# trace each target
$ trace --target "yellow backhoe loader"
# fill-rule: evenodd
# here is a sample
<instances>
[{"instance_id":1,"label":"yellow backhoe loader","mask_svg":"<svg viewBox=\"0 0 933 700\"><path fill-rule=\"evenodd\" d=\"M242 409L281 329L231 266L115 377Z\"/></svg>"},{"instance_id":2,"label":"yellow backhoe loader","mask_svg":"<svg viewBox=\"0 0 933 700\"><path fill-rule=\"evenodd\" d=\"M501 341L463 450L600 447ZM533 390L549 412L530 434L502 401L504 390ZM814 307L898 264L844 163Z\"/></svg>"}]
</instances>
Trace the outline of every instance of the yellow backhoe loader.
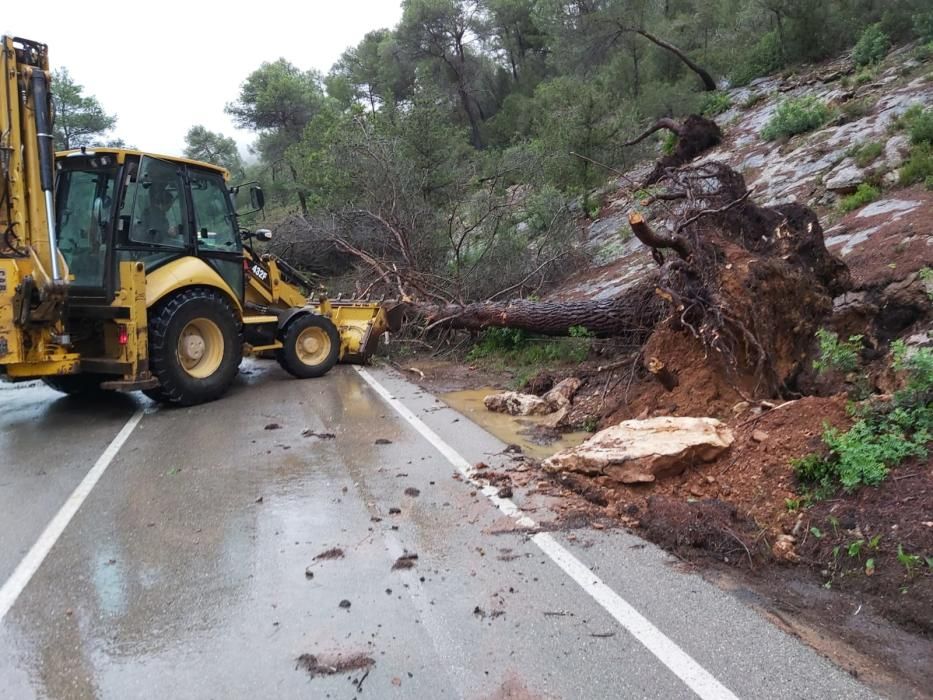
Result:
<instances>
[{"instance_id":1,"label":"yellow backhoe loader","mask_svg":"<svg viewBox=\"0 0 933 700\"><path fill-rule=\"evenodd\" d=\"M189 405L217 399L230 387L244 353L273 353L283 368L298 378L321 377L339 361L366 362L383 332L398 327L401 307L365 301L309 300L300 286L310 287L298 271L274 256L257 254L253 242L270 238L269 231L241 231L235 205L248 194L250 213L263 209L262 189L255 185L230 187L226 170L206 163L124 149L100 148L53 153L48 52L45 44L3 36L0 81L0 380L38 379L67 394L103 390L143 391L158 401Z\"/></svg>"}]
</instances>

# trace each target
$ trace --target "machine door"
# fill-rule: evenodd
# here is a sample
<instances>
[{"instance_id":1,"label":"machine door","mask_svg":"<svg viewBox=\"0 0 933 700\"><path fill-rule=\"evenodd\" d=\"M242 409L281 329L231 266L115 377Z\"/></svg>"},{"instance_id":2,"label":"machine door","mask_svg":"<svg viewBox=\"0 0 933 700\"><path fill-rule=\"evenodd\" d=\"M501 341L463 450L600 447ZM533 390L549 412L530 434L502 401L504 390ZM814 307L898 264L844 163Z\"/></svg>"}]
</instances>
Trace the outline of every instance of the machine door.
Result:
<instances>
[{"instance_id":1,"label":"machine door","mask_svg":"<svg viewBox=\"0 0 933 700\"><path fill-rule=\"evenodd\" d=\"M194 218L197 255L215 269L242 301L244 294L244 276L242 244L227 186L222 176L218 173L188 168L188 175Z\"/></svg>"},{"instance_id":2,"label":"machine door","mask_svg":"<svg viewBox=\"0 0 933 700\"><path fill-rule=\"evenodd\" d=\"M84 297L104 297L112 283L109 272L112 268L111 224L117 177L117 167L112 157L105 156L67 162L69 167L60 169L57 180L56 211L59 250L65 259L72 277L73 295Z\"/></svg>"},{"instance_id":3,"label":"machine door","mask_svg":"<svg viewBox=\"0 0 933 700\"><path fill-rule=\"evenodd\" d=\"M145 156L140 161L128 160L124 168L124 184L120 207L117 237L120 245L120 260L142 260L148 272L170 261L192 253L193 249L190 220L184 183L183 168L171 162Z\"/></svg>"}]
</instances>

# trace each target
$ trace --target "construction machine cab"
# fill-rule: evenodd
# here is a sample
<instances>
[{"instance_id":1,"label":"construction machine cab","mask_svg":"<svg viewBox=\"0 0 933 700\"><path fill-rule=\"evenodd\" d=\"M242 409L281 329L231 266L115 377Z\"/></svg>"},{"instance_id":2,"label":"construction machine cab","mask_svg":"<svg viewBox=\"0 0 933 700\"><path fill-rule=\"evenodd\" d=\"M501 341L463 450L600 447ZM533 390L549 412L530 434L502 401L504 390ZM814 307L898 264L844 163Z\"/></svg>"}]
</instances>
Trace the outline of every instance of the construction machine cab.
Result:
<instances>
[{"instance_id":1,"label":"construction machine cab","mask_svg":"<svg viewBox=\"0 0 933 700\"><path fill-rule=\"evenodd\" d=\"M302 274L274 256L257 252L250 243L268 238L266 233L251 233L245 246L234 204L234 194L248 194L253 212L263 209L262 189L250 184L230 189L225 169L199 161L115 148L84 148L53 155L50 77L47 46L24 39L1 37L0 48L0 380L39 379L68 394L102 389L142 390L157 400L187 405L219 398L232 383L244 352L273 353L286 370L300 378L324 375L339 360L365 361L379 336L398 321L377 303L310 301Z\"/></svg>"},{"instance_id":2,"label":"construction machine cab","mask_svg":"<svg viewBox=\"0 0 933 700\"><path fill-rule=\"evenodd\" d=\"M120 262L143 262L147 275L183 257L192 256L204 262L225 281L228 295L241 305L244 292L242 249L239 229L224 170L203 163L151 155L124 149L83 149L59 154L56 162L57 178L56 191L59 246L71 273L73 294L87 300L112 301L118 289L118 271Z\"/></svg>"}]
</instances>

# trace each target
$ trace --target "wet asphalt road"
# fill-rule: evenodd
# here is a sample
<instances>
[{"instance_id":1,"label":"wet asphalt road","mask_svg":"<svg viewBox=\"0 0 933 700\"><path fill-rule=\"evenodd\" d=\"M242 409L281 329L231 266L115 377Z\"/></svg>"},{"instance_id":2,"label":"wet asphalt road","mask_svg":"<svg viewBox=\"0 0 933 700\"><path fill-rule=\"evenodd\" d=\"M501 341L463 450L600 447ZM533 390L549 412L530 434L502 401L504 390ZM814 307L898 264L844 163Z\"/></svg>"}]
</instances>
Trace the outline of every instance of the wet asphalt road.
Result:
<instances>
[{"instance_id":1,"label":"wet asphalt road","mask_svg":"<svg viewBox=\"0 0 933 700\"><path fill-rule=\"evenodd\" d=\"M256 363L221 402L189 409L158 409L141 397L116 395L102 404L63 398L42 387L0 389L0 586L7 580L62 505L131 416L143 407L148 411L0 623L0 695L4 698L384 698L696 698L688 683L640 642L475 487L455 476L455 467L350 367L340 367L322 380L292 381L272 364ZM853 698L873 695L848 675L780 631L732 595L672 566L669 556L623 531L554 532L553 538L651 623L721 686L706 697L773 698ZM504 444L393 373L374 370L371 375L467 461L496 464ZM325 667L360 654L376 662L369 668L313 678L296 660L310 653ZM406 552L419 555L414 568L393 571L393 563ZM337 546L344 558L315 561L315 556ZM305 430L336 435L333 439L302 436ZM528 514L538 522L550 519L541 511Z\"/></svg>"}]
</instances>

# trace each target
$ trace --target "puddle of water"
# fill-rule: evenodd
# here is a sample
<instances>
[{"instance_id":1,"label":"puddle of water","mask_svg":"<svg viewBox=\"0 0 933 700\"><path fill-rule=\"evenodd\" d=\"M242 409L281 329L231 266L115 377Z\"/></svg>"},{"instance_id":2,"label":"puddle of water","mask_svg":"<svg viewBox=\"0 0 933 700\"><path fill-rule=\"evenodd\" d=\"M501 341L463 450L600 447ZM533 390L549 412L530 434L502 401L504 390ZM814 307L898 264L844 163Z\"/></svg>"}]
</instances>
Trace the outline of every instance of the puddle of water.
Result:
<instances>
[{"instance_id":1,"label":"puddle of water","mask_svg":"<svg viewBox=\"0 0 933 700\"><path fill-rule=\"evenodd\" d=\"M504 442L521 446L525 454L536 459L544 459L564 449L575 446L593 435L588 432L578 432L562 433L560 439L547 445L536 444L520 432L536 425L543 425L547 417L543 416L526 416L516 417L487 410L483 402L484 398L490 394L499 393L501 389L489 388L482 388L441 394L440 398L452 408L466 416Z\"/></svg>"}]
</instances>

